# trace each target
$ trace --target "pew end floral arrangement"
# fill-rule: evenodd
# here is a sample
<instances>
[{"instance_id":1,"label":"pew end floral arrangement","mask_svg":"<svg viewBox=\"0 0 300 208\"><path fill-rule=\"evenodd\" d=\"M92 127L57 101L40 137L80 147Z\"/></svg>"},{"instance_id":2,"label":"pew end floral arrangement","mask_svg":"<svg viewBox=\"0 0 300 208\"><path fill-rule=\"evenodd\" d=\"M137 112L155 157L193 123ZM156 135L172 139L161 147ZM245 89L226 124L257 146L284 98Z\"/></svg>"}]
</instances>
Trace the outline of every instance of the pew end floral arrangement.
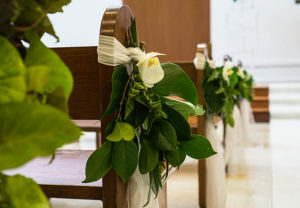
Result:
<instances>
[{"instance_id":1,"label":"pew end floral arrangement","mask_svg":"<svg viewBox=\"0 0 300 208\"><path fill-rule=\"evenodd\" d=\"M204 72L203 88L205 104L205 108L209 116L220 116L224 121L225 125L229 124L232 128L234 126L234 122L233 115L234 106L238 104L242 99L245 99L252 103L253 95L253 91L254 81L252 76L245 70L243 70L241 66L234 66L230 60L225 61L223 66L220 67L216 67L208 61L205 63Z\"/></svg>"},{"instance_id":2,"label":"pew end floral arrangement","mask_svg":"<svg viewBox=\"0 0 300 208\"><path fill-rule=\"evenodd\" d=\"M86 168L86 176L85 183L96 181L105 176L111 168L122 178L123 182L127 182L136 170L149 176L150 181L148 201L152 190L156 197L163 182L168 176L170 166L179 168L185 159L186 155L196 159L203 159L215 154L209 141L205 138L199 135L192 134L188 121L190 115L200 116L204 113L202 107L197 103L198 99L197 91L193 83L179 66L171 63L167 63L161 64L157 56L162 54L152 52L148 53L144 53L144 44L138 42L135 19L133 19L131 27L128 29L127 42L126 48L140 48L141 57L137 60L132 60L132 69L128 70L125 65L120 65L115 68L112 77L112 91L109 104L101 120L113 114L114 118L105 130L106 139L103 145L94 152L87 161ZM170 98L167 96L176 96L181 98L185 101ZM162 178L162 171L166 171L165 178Z\"/></svg>"},{"instance_id":3,"label":"pew end floral arrangement","mask_svg":"<svg viewBox=\"0 0 300 208\"><path fill-rule=\"evenodd\" d=\"M59 1L41 0L0 0L0 125L0 208L49 208L48 200L39 186L31 179L21 175L7 175L4 171L18 167L38 156L48 156L54 153L57 148L80 137L82 131L69 119L67 103L73 87L73 79L69 70L55 52L46 47L40 40L41 36L46 32L57 38L51 23L48 17L48 13L62 12L62 6L69 4L70 0ZM29 49L23 45L24 41L28 43Z\"/></svg>"}]
</instances>

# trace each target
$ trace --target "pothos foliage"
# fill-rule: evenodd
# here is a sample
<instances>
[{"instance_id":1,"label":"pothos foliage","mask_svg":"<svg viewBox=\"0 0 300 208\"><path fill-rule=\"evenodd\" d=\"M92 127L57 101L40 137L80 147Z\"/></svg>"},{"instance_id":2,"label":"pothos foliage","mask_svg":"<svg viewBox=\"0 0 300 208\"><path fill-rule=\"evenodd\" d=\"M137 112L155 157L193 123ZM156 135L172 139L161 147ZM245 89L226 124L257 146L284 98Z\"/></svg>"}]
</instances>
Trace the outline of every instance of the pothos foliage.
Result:
<instances>
[{"instance_id":1,"label":"pothos foliage","mask_svg":"<svg viewBox=\"0 0 300 208\"><path fill-rule=\"evenodd\" d=\"M157 195L159 190L162 186L162 172L166 170L168 176L169 165L177 168L182 164L187 154L196 159L203 159L215 154L214 150L208 140L201 136L192 134L188 121L188 116L193 115L198 116L204 113L202 107L197 104L198 96L195 86L189 78L179 66L170 63L160 64L164 72L163 80L155 84L153 88L148 88L144 84L135 61L133 64L133 71L129 76L124 65L117 66L114 70L112 78L112 91L109 105L101 119L103 119L113 114L114 118L105 131L106 139L103 145L94 152L87 161L86 168L86 176L85 183L96 181L106 175L111 168L126 182L133 174L137 170L142 174L149 174L151 184L149 188ZM128 47L136 47L139 45L135 25L135 20L133 20L132 25L128 32ZM185 100L183 101L169 98L166 96L176 96Z\"/></svg>"},{"instance_id":2,"label":"pothos foliage","mask_svg":"<svg viewBox=\"0 0 300 208\"><path fill-rule=\"evenodd\" d=\"M205 67L203 84L203 89L205 101L205 108L209 115L219 115L224 119L225 123L233 127L234 125L233 113L234 107L240 100L245 99L251 102L253 97L252 91L253 91L254 82L252 76L248 72L237 67L233 67L227 71L228 81L224 80L223 74L224 66L213 68L206 61Z\"/></svg>"},{"instance_id":3,"label":"pothos foliage","mask_svg":"<svg viewBox=\"0 0 300 208\"><path fill-rule=\"evenodd\" d=\"M39 186L32 180L20 175L8 176L3 174L4 170L16 168L38 156L47 156L53 154L57 148L76 139L81 135L81 131L70 119L67 114L67 103L73 87L73 79L69 70L56 54L45 46L40 40L43 33L47 32L55 36L53 28L46 14L62 11L62 6L68 4L71 0L61 1L39 0L0 0L0 122L0 208L34 208L49 207L48 201ZM30 43L28 49L23 46L22 41Z\"/></svg>"}]
</instances>

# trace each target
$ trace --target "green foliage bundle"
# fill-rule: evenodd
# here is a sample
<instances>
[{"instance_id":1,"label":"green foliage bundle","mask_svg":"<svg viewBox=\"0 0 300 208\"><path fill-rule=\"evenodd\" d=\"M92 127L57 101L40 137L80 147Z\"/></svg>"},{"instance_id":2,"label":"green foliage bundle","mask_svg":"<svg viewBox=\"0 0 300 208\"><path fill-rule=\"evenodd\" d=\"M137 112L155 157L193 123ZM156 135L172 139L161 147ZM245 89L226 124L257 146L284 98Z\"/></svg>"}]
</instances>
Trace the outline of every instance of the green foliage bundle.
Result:
<instances>
[{"instance_id":1,"label":"green foliage bundle","mask_svg":"<svg viewBox=\"0 0 300 208\"><path fill-rule=\"evenodd\" d=\"M254 82L252 77L247 71L243 70L239 67L233 66L226 66L226 64L223 66L215 68L210 65L207 61L205 65L204 79L202 84L203 88L205 103L205 108L209 115L217 115L221 116L224 120L226 124L228 124L232 127L234 126L233 111L236 104L243 99L247 99L250 103L253 98L252 90L253 91Z\"/></svg>"},{"instance_id":2,"label":"green foliage bundle","mask_svg":"<svg viewBox=\"0 0 300 208\"><path fill-rule=\"evenodd\" d=\"M171 63L161 64L164 75L163 79L151 88L146 86L136 62L133 62L133 71L129 76L124 65L120 65L115 68L112 78L112 92L109 105L101 119L106 118L111 115L115 116L105 131L106 139L103 145L94 152L87 161L86 168L86 176L85 183L96 181L105 176L111 168L126 182L134 173L136 169L142 174L148 174L150 178L149 197L152 189L153 193L157 196L159 190L162 185L162 172L166 170L166 177L168 174L169 166L178 167L182 164L187 155L197 159L203 159L215 154L209 141L205 138L201 136L192 134L188 121L189 115L203 115L202 107L197 104L198 96L195 86L189 78L179 66ZM127 47L135 47L139 46L138 40L136 32L135 20L133 20L132 25L128 32L128 41ZM180 97L186 101L173 99L166 97L171 95Z\"/></svg>"},{"instance_id":3,"label":"green foliage bundle","mask_svg":"<svg viewBox=\"0 0 300 208\"><path fill-rule=\"evenodd\" d=\"M47 14L62 11L62 6L68 4L71 0L63 1L39 0L0 0L0 122L0 208L45 208L49 207L48 201L40 188L33 180L20 175L10 176L5 175L3 171L18 167L38 156L47 156L53 154L57 148L76 139L81 135L81 131L70 119L67 114L67 103L73 87L73 79L69 70L56 54L45 46L40 40L41 35L46 32L56 37L55 33ZM23 42L29 43L29 48L24 47Z\"/></svg>"}]
</instances>

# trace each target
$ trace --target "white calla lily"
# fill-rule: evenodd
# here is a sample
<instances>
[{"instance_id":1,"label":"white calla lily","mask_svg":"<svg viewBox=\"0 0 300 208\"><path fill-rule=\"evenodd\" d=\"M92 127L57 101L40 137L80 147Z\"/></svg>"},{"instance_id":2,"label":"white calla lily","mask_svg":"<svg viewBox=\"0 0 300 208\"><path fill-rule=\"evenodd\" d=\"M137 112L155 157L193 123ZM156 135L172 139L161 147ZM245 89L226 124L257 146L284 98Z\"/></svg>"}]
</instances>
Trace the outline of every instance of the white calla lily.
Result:
<instances>
[{"instance_id":1,"label":"white calla lily","mask_svg":"<svg viewBox=\"0 0 300 208\"><path fill-rule=\"evenodd\" d=\"M238 70L237 75L243 79L244 79L245 75L244 77L244 73L241 67L239 67Z\"/></svg>"},{"instance_id":2,"label":"white calla lily","mask_svg":"<svg viewBox=\"0 0 300 208\"><path fill-rule=\"evenodd\" d=\"M208 60L208 63L210 67L211 68L215 69L216 67L215 61L213 60Z\"/></svg>"},{"instance_id":3,"label":"white calla lily","mask_svg":"<svg viewBox=\"0 0 300 208\"><path fill-rule=\"evenodd\" d=\"M234 67L231 61L226 61L224 64L222 76L223 76L223 79L229 83L229 76L233 73L232 68Z\"/></svg>"},{"instance_id":4,"label":"white calla lily","mask_svg":"<svg viewBox=\"0 0 300 208\"><path fill-rule=\"evenodd\" d=\"M155 56L160 55L165 55L163 54L162 54L154 52L150 52L150 53L145 54L145 56L139 60L139 61L137 64L141 77L146 87L152 88L154 85L162 80L164 76L164 72L160 64L159 59Z\"/></svg>"}]
</instances>

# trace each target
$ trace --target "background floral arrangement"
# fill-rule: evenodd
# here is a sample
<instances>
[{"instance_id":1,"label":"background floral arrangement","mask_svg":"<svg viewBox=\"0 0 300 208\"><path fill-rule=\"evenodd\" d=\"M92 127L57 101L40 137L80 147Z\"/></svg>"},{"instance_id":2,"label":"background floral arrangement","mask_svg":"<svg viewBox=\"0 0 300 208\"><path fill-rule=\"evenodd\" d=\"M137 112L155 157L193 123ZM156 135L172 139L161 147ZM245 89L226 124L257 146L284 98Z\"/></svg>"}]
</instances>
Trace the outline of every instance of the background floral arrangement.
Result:
<instances>
[{"instance_id":1,"label":"background floral arrangement","mask_svg":"<svg viewBox=\"0 0 300 208\"><path fill-rule=\"evenodd\" d=\"M252 77L249 73L238 66L234 66L231 61L225 61L224 65L220 67L216 67L212 64L210 62L206 62L205 67L205 72L203 83L202 82L205 101L205 108L209 115L219 115L224 119L225 123L233 127L234 125L234 120L232 116L234 107L240 101L243 99L247 99L250 103L253 98L253 90L254 82Z\"/></svg>"}]
</instances>

